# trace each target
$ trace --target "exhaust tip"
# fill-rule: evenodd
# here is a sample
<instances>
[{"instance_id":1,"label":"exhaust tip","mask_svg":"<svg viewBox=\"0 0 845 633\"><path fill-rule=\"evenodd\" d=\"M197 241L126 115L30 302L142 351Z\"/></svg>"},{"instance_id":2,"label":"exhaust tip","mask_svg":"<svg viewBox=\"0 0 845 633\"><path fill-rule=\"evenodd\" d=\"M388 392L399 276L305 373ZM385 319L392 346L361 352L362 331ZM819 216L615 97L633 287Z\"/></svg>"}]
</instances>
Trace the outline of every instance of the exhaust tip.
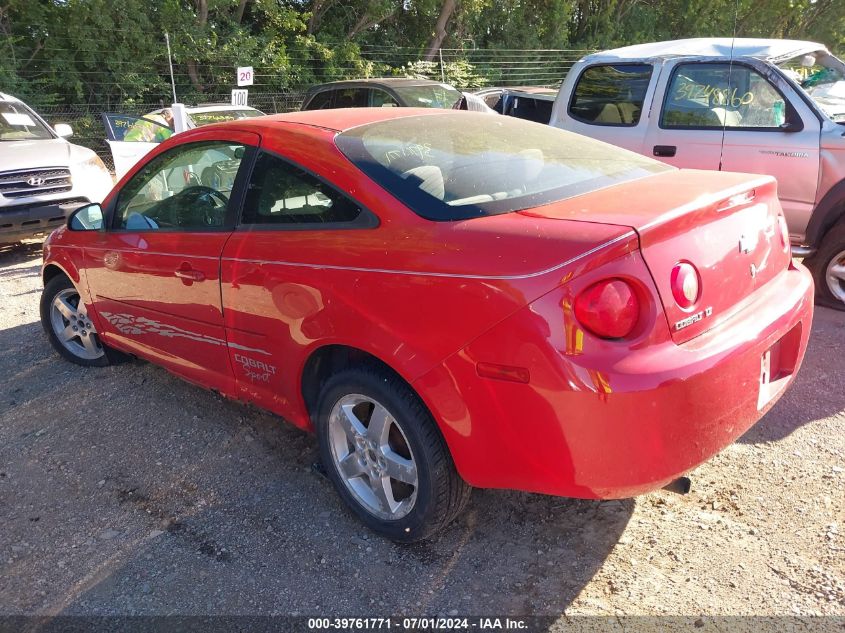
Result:
<instances>
[{"instance_id":1,"label":"exhaust tip","mask_svg":"<svg viewBox=\"0 0 845 633\"><path fill-rule=\"evenodd\" d=\"M684 495L688 494L691 489L691 481L689 477L683 476L676 479L662 488L665 490L679 494Z\"/></svg>"}]
</instances>

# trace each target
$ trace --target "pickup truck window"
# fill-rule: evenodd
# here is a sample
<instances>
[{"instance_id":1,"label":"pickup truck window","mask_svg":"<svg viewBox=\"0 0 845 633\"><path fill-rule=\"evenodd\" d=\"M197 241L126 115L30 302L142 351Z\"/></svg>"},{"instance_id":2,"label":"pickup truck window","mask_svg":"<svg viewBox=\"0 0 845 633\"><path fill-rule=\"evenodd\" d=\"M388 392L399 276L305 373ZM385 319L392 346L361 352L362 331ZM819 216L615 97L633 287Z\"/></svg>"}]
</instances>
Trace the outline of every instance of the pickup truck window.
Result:
<instances>
[{"instance_id":1,"label":"pickup truck window","mask_svg":"<svg viewBox=\"0 0 845 633\"><path fill-rule=\"evenodd\" d=\"M751 68L740 64L718 63L692 63L679 65L674 71L666 96L660 122L662 128L714 129L733 128L770 129L777 128L785 122L785 98L763 77Z\"/></svg>"},{"instance_id":2,"label":"pickup truck window","mask_svg":"<svg viewBox=\"0 0 845 633\"><path fill-rule=\"evenodd\" d=\"M596 65L586 68L581 75L575 88L569 107L569 115L582 122L598 125L621 126L635 126L639 121L647 89L651 80L652 66L647 64L616 64L612 65Z\"/></svg>"}]
</instances>

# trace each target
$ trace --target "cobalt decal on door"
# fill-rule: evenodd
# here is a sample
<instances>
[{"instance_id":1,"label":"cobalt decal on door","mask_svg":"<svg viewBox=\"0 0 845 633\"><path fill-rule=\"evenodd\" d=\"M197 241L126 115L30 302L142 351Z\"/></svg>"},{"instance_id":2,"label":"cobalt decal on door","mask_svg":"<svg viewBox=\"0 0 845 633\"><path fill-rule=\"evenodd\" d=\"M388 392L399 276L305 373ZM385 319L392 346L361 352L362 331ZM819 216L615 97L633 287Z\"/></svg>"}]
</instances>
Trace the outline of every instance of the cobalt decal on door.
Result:
<instances>
[{"instance_id":1,"label":"cobalt decal on door","mask_svg":"<svg viewBox=\"0 0 845 633\"><path fill-rule=\"evenodd\" d=\"M109 206L110 224L100 241L86 252L90 290L95 301L105 342L118 339L123 346L161 363L179 375L225 393L232 393L233 379L229 363L220 296L220 255L231 234L244 173L260 136L236 131L210 132L193 143L178 145L155 156L132 176Z\"/></svg>"}]
</instances>

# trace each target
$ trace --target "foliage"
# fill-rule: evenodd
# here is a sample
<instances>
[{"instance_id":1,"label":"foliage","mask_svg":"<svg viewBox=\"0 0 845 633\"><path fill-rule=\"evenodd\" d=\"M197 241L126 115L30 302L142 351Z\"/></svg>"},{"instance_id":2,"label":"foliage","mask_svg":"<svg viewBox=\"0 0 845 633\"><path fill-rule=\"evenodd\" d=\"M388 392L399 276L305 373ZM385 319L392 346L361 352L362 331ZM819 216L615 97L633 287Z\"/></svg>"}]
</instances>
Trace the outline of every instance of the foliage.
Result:
<instances>
[{"instance_id":1,"label":"foliage","mask_svg":"<svg viewBox=\"0 0 845 633\"><path fill-rule=\"evenodd\" d=\"M297 91L314 83L352 77L413 73L440 79L441 69L437 46L448 49L441 73L461 88L472 88L506 79L528 83L532 77L507 70L523 61L542 64L544 58L524 49L604 48L631 43L688 37L740 35L820 40L839 53L845 49L845 2L838 0L165 0L163 0L0 0L0 88L43 106L54 104L96 104L101 107L170 101L171 88L164 33L169 32L177 93L184 102L203 101L225 94L232 85L237 64L257 67L255 94ZM547 76L560 78L564 67L553 67Z\"/></svg>"},{"instance_id":2,"label":"foliage","mask_svg":"<svg viewBox=\"0 0 845 633\"><path fill-rule=\"evenodd\" d=\"M488 84L487 79L478 74L474 66L464 59L459 61L444 62L442 65L438 62L421 61L409 62L403 67L394 71L394 74L412 78L421 78L442 81L470 90L477 90Z\"/></svg>"}]
</instances>

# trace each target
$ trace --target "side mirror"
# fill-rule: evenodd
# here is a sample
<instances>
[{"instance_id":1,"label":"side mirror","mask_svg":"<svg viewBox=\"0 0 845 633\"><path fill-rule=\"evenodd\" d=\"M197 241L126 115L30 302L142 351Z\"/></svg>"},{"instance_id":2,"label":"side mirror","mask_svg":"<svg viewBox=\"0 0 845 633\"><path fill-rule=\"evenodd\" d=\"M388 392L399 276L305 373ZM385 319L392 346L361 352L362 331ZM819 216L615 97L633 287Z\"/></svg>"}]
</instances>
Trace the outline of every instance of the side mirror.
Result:
<instances>
[{"instance_id":1,"label":"side mirror","mask_svg":"<svg viewBox=\"0 0 845 633\"><path fill-rule=\"evenodd\" d=\"M73 134L73 130L71 126L67 124L63 123L59 123L54 126L54 130L59 137L64 138L70 138Z\"/></svg>"},{"instance_id":2,"label":"side mirror","mask_svg":"<svg viewBox=\"0 0 845 633\"><path fill-rule=\"evenodd\" d=\"M100 205L96 203L93 203L79 208L70 215L67 222L68 229L72 231L99 231L103 229L104 225L104 218L103 211Z\"/></svg>"}]
</instances>

